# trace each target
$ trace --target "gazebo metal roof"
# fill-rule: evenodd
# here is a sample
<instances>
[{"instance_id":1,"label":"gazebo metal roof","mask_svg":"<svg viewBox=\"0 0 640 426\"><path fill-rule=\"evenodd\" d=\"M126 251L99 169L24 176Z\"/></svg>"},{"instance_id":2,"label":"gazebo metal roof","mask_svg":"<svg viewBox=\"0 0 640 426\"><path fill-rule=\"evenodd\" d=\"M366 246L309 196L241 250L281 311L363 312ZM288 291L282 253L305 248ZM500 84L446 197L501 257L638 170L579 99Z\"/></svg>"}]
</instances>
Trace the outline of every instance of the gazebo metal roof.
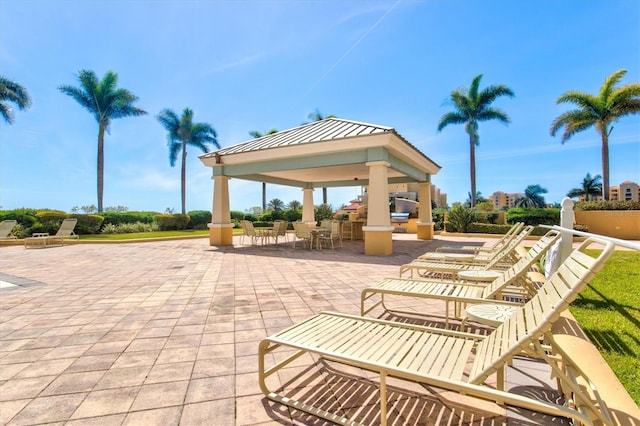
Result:
<instances>
[{"instance_id":1,"label":"gazebo metal roof","mask_svg":"<svg viewBox=\"0 0 640 426\"><path fill-rule=\"evenodd\" d=\"M199 157L205 165L220 168L213 173L237 178L304 188L367 185L369 173L366 163L376 161L385 161L389 163L389 183L430 181L430 175L438 172L440 167L390 127L336 118L330 118L271 134L205 154Z\"/></svg>"}]
</instances>

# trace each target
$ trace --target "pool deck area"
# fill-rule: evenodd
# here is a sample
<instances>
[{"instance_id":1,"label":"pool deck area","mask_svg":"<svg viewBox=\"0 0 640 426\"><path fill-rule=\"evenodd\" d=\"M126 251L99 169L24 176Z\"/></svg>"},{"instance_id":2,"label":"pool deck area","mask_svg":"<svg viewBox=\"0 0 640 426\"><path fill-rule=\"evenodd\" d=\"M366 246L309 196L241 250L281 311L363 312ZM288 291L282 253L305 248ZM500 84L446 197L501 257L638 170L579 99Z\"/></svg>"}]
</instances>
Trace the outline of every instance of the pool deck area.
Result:
<instances>
[{"instance_id":1,"label":"pool deck area","mask_svg":"<svg viewBox=\"0 0 640 426\"><path fill-rule=\"evenodd\" d=\"M119 244L71 244L60 247L27 250L22 246L0 246L0 425L314 425L333 424L265 399L258 385L258 345L261 339L325 309L359 315L361 290L387 277L398 277L399 266L436 247L453 243L482 245L492 239L437 236L433 241L420 241L410 234L393 234L394 254L385 257L365 256L362 241L344 241L344 248L318 250L294 249L291 242L264 246L242 245L236 235L233 247L211 247L207 238ZM566 420L499 406L455 394L400 381L388 381L394 403L389 405L389 424L523 425L570 424ZM311 399L334 398L329 389L346 391L351 397L337 400L343 409L363 423L376 423L379 410L374 374L341 367L321 361L314 365L303 358L278 374L281 383L307 375L299 394ZM507 369L507 388L556 398L546 365L523 358ZM416 301L407 301L407 308L444 310L443 304L416 307Z\"/></svg>"}]
</instances>

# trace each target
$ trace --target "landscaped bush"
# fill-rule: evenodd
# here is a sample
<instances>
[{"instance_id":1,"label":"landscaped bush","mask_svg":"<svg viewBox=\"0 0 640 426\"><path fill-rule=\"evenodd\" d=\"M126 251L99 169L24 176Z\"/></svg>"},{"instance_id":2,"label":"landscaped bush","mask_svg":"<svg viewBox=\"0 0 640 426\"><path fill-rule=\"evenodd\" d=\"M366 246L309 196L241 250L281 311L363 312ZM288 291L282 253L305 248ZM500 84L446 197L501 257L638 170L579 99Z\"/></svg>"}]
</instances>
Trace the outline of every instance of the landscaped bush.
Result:
<instances>
[{"instance_id":1,"label":"landscaped bush","mask_svg":"<svg viewBox=\"0 0 640 426\"><path fill-rule=\"evenodd\" d=\"M506 214L506 220L508 224L514 224L518 222L522 222L526 225L538 225L542 224L547 225L558 225L560 222L560 209L538 208L510 208Z\"/></svg>"},{"instance_id":2,"label":"landscaped bush","mask_svg":"<svg viewBox=\"0 0 640 426\"><path fill-rule=\"evenodd\" d=\"M437 211L433 210L432 213L432 220L434 224L434 231L442 231L444 228L444 211Z\"/></svg>"},{"instance_id":3,"label":"landscaped bush","mask_svg":"<svg viewBox=\"0 0 640 426\"><path fill-rule=\"evenodd\" d=\"M170 215L172 214L157 214L153 216L154 222L158 225L158 230L162 231L173 230L183 230L187 228L190 219L188 215L178 214Z\"/></svg>"},{"instance_id":4,"label":"landscaped bush","mask_svg":"<svg viewBox=\"0 0 640 426\"><path fill-rule=\"evenodd\" d=\"M274 219L273 212L269 211L267 211L262 214L257 216L257 221L262 222L273 222Z\"/></svg>"},{"instance_id":5,"label":"landscaped bush","mask_svg":"<svg viewBox=\"0 0 640 426\"><path fill-rule=\"evenodd\" d=\"M286 210L284 213L284 220L285 220L289 222L294 222L302 219L302 212L299 210Z\"/></svg>"},{"instance_id":6,"label":"landscaped bush","mask_svg":"<svg viewBox=\"0 0 640 426\"><path fill-rule=\"evenodd\" d=\"M103 217L98 215L72 214L68 217L75 218L78 220L76 225L74 229L74 232L79 235L85 235L98 234L104 221Z\"/></svg>"},{"instance_id":7,"label":"landscaped bush","mask_svg":"<svg viewBox=\"0 0 640 426\"><path fill-rule=\"evenodd\" d=\"M193 211L189 211L188 214L190 218L189 227L191 229L207 229L207 225L212 221L212 215L210 211L202 210L197 210Z\"/></svg>"},{"instance_id":8,"label":"landscaped bush","mask_svg":"<svg viewBox=\"0 0 640 426\"><path fill-rule=\"evenodd\" d=\"M512 227L512 225L499 225L487 223L479 223L471 223L468 227L468 231L466 232L473 233L496 234L504 234L509 231Z\"/></svg>"},{"instance_id":9,"label":"landscaped bush","mask_svg":"<svg viewBox=\"0 0 640 426\"><path fill-rule=\"evenodd\" d=\"M449 232L468 232L468 228L470 224L476 221L476 216L474 212L470 209L465 207L458 203L456 203L448 215L448 221L449 227L445 229ZM453 231L449 231L449 229L453 229Z\"/></svg>"},{"instance_id":10,"label":"landscaped bush","mask_svg":"<svg viewBox=\"0 0 640 426\"><path fill-rule=\"evenodd\" d=\"M238 211L232 211L234 210L230 211L230 216L233 222L234 221L239 221L244 219L246 213Z\"/></svg>"},{"instance_id":11,"label":"landscaped bush","mask_svg":"<svg viewBox=\"0 0 640 426\"><path fill-rule=\"evenodd\" d=\"M69 217L65 212L58 211L52 210L45 210L36 212L36 217L38 220L40 226L36 226L39 224L35 224L31 227L32 232L46 232L51 234L55 234L59 228L63 220ZM36 231L36 227L38 230Z\"/></svg>"},{"instance_id":12,"label":"landscaped bush","mask_svg":"<svg viewBox=\"0 0 640 426\"><path fill-rule=\"evenodd\" d=\"M128 223L133 224L137 222L146 223L151 224L154 220L155 212L103 212L98 214L104 218L104 225L110 224L119 225L117 224Z\"/></svg>"},{"instance_id":13,"label":"landscaped bush","mask_svg":"<svg viewBox=\"0 0 640 426\"><path fill-rule=\"evenodd\" d=\"M273 222L271 221L259 221L261 220L253 222L253 224L255 228L264 227L271 227L273 226Z\"/></svg>"},{"instance_id":14,"label":"landscaped bush","mask_svg":"<svg viewBox=\"0 0 640 426\"><path fill-rule=\"evenodd\" d=\"M117 225L111 224L105 225L102 229L102 233L107 234L115 234L132 233L149 232L158 231L158 225L154 223L148 224L150 223L135 222L137 223L122 223Z\"/></svg>"},{"instance_id":15,"label":"landscaped bush","mask_svg":"<svg viewBox=\"0 0 640 426\"><path fill-rule=\"evenodd\" d=\"M258 219L256 215L249 213L245 213L243 219L245 220L253 222L256 222Z\"/></svg>"},{"instance_id":16,"label":"landscaped bush","mask_svg":"<svg viewBox=\"0 0 640 426\"><path fill-rule=\"evenodd\" d=\"M33 209L19 208L21 209L8 210L0 211L0 220L16 220L24 229L30 228L39 221L36 216L37 211Z\"/></svg>"},{"instance_id":17,"label":"landscaped bush","mask_svg":"<svg viewBox=\"0 0 640 426\"><path fill-rule=\"evenodd\" d=\"M622 201L612 200L608 201L602 200L592 201L577 202L574 207L575 210L585 210L583 211L592 210L640 210L640 202L636 201Z\"/></svg>"}]
</instances>

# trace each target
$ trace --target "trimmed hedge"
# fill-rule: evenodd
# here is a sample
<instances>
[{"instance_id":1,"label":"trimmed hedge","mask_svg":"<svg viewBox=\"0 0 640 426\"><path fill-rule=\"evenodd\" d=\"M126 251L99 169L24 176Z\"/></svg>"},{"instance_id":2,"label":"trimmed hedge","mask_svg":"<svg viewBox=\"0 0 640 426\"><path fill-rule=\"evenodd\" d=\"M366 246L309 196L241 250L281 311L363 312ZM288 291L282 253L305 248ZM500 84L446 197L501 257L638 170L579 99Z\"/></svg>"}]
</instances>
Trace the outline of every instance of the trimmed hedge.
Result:
<instances>
[{"instance_id":1,"label":"trimmed hedge","mask_svg":"<svg viewBox=\"0 0 640 426\"><path fill-rule=\"evenodd\" d=\"M210 211L202 210L194 210L187 213L190 218L189 227L191 229L207 229L207 225L212 221L212 215Z\"/></svg>"},{"instance_id":2,"label":"trimmed hedge","mask_svg":"<svg viewBox=\"0 0 640 426\"><path fill-rule=\"evenodd\" d=\"M512 208L507 211L506 220L508 224L513 224L517 222L522 222L526 225L532 225L534 226L542 224L547 225L559 225L560 221L560 209L536 208Z\"/></svg>"},{"instance_id":3,"label":"trimmed hedge","mask_svg":"<svg viewBox=\"0 0 640 426\"><path fill-rule=\"evenodd\" d=\"M640 210L640 201L623 201L611 200L607 201L603 200L599 200L597 201L591 201L577 202L574 207L575 210L581 210L585 211L594 210Z\"/></svg>"},{"instance_id":4,"label":"trimmed hedge","mask_svg":"<svg viewBox=\"0 0 640 426\"><path fill-rule=\"evenodd\" d=\"M74 227L74 232L79 235L93 234L97 234L100 232L104 219L102 216L91 214L72 214L68 216L77 219L78 221L75 228Z\"/></svg>"},{"instance_id":5,"label":"trimmed hedge","mask_svg":"<svg viewBox=\"0 0 640 426\"><path fill-rule=\"evenodd\" d=\"M512 228L512 225L499 225L487 223L471 223L468 228L468 233L473 233L496 234L507 234L508 230Z\"/></svg>"},{"instance_id":6,"label":"trimmed hedge","mask_svg":"<svg viewBox=\"0 0 640 426\"><path fill-rule=\"evenodd\" d=\"M152 212L104 212L97 214L104 218L103 225L111 224L115 225L127 223L130 224L134 224L138 222L151 224L154 220L154 216L158 213Z\"/></svg>"},{"instance_id":7,"label":"trimmed hedge","mask_svg":"<svg viewBox=\"0 0 640 426\"><path fill-rule=\"evenodd\" d=\"M154 222L158 225L158 229L161 231L174 230L182 230L187 229L188 224L190 219L188 215L178 214L155 214L153 217Z\"/></svg>"}]
</instances>

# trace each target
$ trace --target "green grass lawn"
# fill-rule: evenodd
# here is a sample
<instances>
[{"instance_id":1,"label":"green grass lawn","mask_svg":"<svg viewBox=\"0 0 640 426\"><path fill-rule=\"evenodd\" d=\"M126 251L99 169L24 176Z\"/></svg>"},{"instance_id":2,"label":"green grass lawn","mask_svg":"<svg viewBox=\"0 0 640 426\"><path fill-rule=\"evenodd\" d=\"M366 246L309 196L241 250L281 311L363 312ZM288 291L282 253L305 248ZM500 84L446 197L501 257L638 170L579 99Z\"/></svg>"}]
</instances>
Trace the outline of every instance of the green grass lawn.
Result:
<instances>
[{"instance_id":1,"label":"green grass lawn","mask_svg":"<svg viewBox=\"0 0 640 426\"><path fill-rule=\"evenodd\" d=\"M616 250L608 260L602 271L598 272L590 284L570 307L570 311L590 338L636 403L640 405L640 252Z\"/></svg>"},{"instance_id":2,"label":"green grass lawn","mask_svg":"<svg viewBox=\"0 0 640 426\"><path fill-rule=\"evenodd\" d=\"M111 234L80 235L80 239L85 240L114 241L120 240L143 239L149 239L166 237L191 236L200 235L204 236L209 234L209 230L181 230L179 231L165 231L147 232L133 233Z\"/></svg>"}]
</instances>

